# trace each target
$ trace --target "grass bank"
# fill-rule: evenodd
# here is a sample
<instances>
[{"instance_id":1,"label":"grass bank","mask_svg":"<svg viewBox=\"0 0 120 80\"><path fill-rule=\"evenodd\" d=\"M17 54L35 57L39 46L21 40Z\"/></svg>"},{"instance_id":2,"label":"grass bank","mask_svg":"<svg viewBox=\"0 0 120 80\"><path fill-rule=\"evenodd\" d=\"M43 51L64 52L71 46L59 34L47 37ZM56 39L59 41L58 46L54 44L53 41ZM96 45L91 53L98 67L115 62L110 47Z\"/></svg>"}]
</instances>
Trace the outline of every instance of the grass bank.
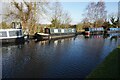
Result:
<instances>
[{"instance_id":1,"label":"grass bank","mask_svg":"<svg viewBox=\"0 0 120 80\"><path fill-rule=\"evenodd\" d=\"M86 80L89 80L91 78L109 78L111 80L112 79L116 79L120 78L120 71L119 66L120 68L120 61L119 63L120 59L120 45L110 53L100 65L98 65L98 67L94 70L87 76Z\"/></svg>"}]
</instances>

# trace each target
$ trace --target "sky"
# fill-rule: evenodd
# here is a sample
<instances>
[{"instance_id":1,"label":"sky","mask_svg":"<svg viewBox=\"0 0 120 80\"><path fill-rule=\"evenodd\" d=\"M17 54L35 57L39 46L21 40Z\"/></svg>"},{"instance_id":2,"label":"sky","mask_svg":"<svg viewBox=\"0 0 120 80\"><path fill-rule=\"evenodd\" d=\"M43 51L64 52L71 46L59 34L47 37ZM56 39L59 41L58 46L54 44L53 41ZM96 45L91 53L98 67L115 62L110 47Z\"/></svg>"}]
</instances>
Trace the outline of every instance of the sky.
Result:
<instances>
[{"instance_id":1,"label":"sky","mask_svg":"<svg viewBox=\"0 0 120 80\"><path fill-rule=\"evenodd\" d=\"M62 6L65 11L69 12L69 13L71 16L72 20L71 24L76 24L81 22L83 18L83 15L81 14L84 14L86 6L88 5L89 1L92 1L90 0L59 0L59 2L60 2ZM120 0L104 0L105 2L106 9L108 14L117 13L118 11L118 1ZM47 19L45 19L41 21L43 24L49 23L51 22L47 21ZM0 4L0 15L2 13L2 9L1 8L3 7L1 1ZM96 2L100 0L94 0ZM1 20L1 16L0 18Z\"/></svg>"},{"instance_id":2,"label":"sky","mask_svg":"<svg viewBox=\"0 0 120 80\"><path fill-rule=\"evenodd\" d=\"M90 3L88 2L62 2L62 7L63 5L64 10L67 10L71 16L73 20L72 23L75 24L73 23L77 23L81 22L82 18L83 20L83 15L81 14L84 14L86 6ZM118 2L107 2L105 3L106 9L108 14L117 13L118 13Z\"/></svg>"}]
</instances>

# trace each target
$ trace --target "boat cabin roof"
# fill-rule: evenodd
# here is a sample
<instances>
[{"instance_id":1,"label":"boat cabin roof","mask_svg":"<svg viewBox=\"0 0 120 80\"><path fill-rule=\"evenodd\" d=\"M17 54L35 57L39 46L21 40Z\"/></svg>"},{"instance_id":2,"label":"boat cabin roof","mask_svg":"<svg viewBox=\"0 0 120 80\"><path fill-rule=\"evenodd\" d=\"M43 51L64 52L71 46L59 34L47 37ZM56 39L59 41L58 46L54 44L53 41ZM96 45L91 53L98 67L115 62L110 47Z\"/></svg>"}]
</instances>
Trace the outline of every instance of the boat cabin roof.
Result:
<instances>
[{"instance_id":1,"label":"boat cabin roof","mask_svg":"<svg viewBox=\"0 0 120 80\"><path fill-rule=\"evenodd\" d=\"M12 29L0 29L0 31L14 31L23 30L21 29L14 29L10 28Z\"/></svg>"}]
</instances>

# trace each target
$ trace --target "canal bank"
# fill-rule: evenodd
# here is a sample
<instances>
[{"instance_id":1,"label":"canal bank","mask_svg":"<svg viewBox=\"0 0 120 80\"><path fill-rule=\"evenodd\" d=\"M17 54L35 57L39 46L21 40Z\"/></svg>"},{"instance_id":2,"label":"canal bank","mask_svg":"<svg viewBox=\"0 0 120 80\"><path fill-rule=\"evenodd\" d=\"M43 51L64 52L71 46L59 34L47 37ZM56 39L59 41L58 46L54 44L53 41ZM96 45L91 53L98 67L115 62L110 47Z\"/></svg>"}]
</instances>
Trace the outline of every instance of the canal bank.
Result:
<instances>
[{"instance_id":1,"label":"canal bank","mask_svg":"<svg viewBox=\"0 0 120 80\"><path fill-rule=\"evenodd\" d=\"M87 76L86 80L90 78L109 78L116 79L120 78L119 69L119 65L120 65L119 61L120 53L119 55L120 51L120 45L110 53L100 65L98 65L98 67L94 70Z\"/></svg>"}]
</instances>

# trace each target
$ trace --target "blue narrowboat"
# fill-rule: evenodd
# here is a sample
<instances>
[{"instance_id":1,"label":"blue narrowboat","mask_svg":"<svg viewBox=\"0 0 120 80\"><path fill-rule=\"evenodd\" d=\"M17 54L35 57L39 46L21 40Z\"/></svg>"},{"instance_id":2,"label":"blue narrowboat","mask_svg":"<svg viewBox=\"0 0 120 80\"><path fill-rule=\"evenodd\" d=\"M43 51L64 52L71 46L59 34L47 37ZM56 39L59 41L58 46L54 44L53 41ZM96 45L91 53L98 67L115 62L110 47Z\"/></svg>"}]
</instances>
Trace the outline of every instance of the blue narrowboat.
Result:
<instances>
[{"instance_id":1,"label":"blue narrowboat","mask_svg":"<svg viewBox=\"0 0 120 80\"><path fill-rule=\"evenodd\" d=\"M120 32L120 28L109 28L108 33L113 33Z\"/></svg>"},{"instance_id":2,"label":"blue narrowboat","mask_svg":"<svg viewBox=\"0 0 120 80\"><path fill-rule=\"evenodd\" d=\"M101 34L105 32L104 28L102 27L98 27L100 28L85 28L85 35L96 34ZM112 33L116 33L120 32L120 28L108 28L108 30L106 32L107 34Z\"/></svg>"},{"instance_id":3,"label":"blue narrowboat","mask_svg":"<svg viewBox=\"0 0 120 80\"><path fill-rule=\"evenodd\" d=\"M85 35L96 34L100 34L104 32L104 31L103 27L98 27L100 28L85 28Z\"/></svg>"}]
</instances>

